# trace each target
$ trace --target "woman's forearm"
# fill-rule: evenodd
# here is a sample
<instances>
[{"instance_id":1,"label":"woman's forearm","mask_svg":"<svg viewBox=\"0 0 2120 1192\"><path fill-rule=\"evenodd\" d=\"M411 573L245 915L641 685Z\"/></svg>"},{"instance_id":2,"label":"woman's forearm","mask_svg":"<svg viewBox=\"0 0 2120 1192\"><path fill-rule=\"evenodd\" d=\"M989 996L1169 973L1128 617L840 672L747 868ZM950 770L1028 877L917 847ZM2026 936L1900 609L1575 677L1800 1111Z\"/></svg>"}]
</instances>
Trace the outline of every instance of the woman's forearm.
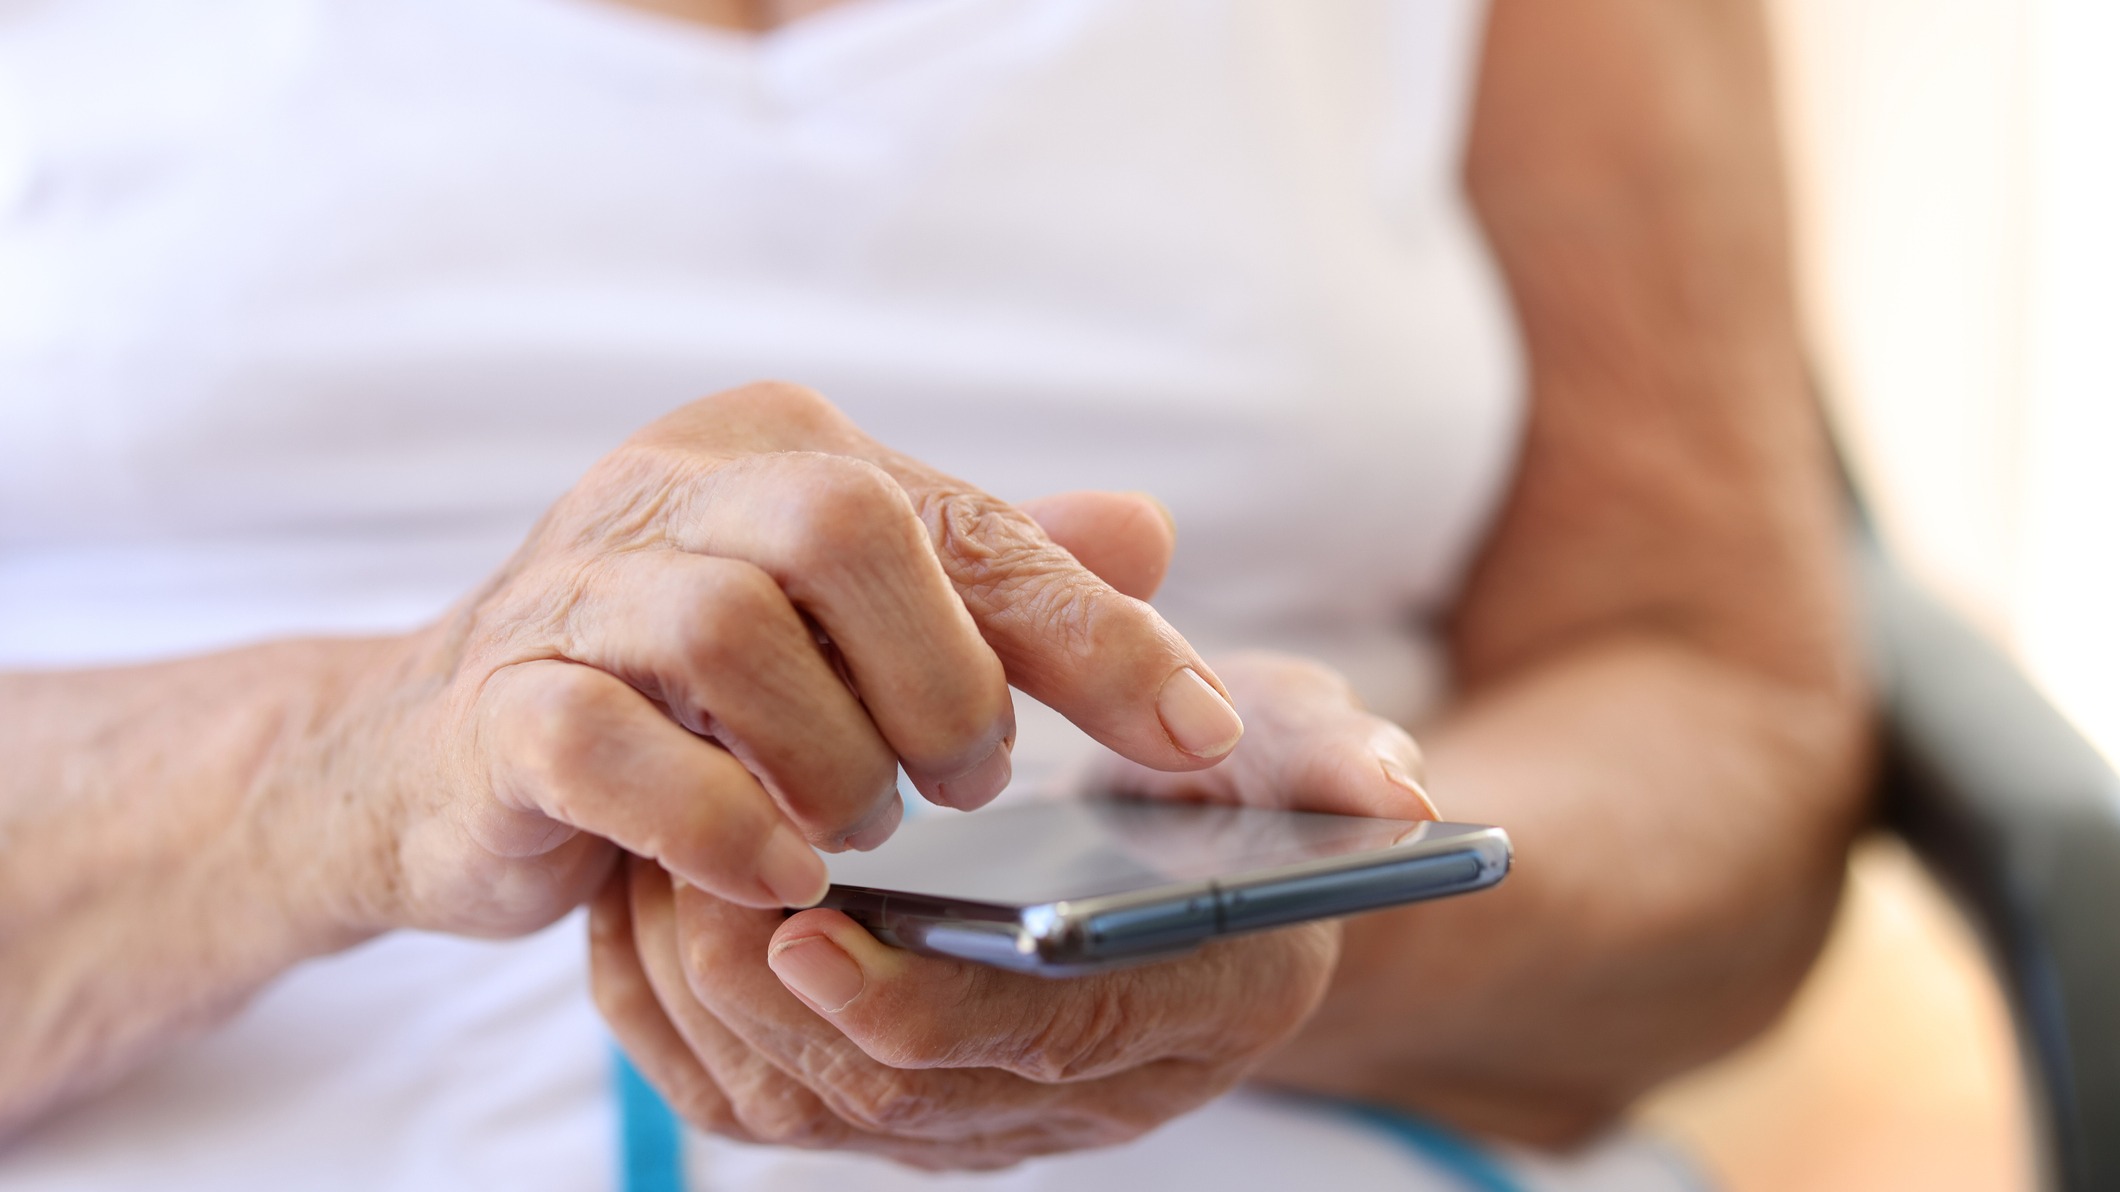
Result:
<instances>
[{"instance_id":1,"label":"woman's forearm","mask_svg":"<svg viewBox=\"0 0 2120 1192\"><path fill-rule=\"evenodd\" d=\"M349 946L364 936L360 883L350 872L365 844L357 808L324 802L288 778L295 757L314 758L316 734L385 643L341 641L277 644L148 667L0 676L0 933L0 1134L59 1100L112 1079L144 1055L222 1019L267 980L299 960Z\"/></svg>"},{"instance_id":2,"label":"woman's forearm","mask_svg":"<svg viewBox=\"0 0 2120 1192\"><path fill-rule=\"evenodd\" d=\"M1423 734L1435 794L1447 816L1504 824L1519 844L1517 869L1496 892L1354 921L1335 990L1313 1026L1268 1074L1307 1087L1403 1102L1476 1129L1563 1143L1597 1125L1655 1080L1735 1044L1779 1009L1818 944L1837 893L1845 843L1862 816L1867 728L1841 545L1844 520L1796 328L1764 12L1757 0L1705 5L1677 0L1492 0L1467 157L1467 189L1508 283L1527 353L1530 400L1517 478L1449 621L1462 704Z\"/></svg>"},{"instance_id":3,"label":"woman's forearm","mask_svg":"<svg viewBox=\"0 0 2120 1192\"><path fill-rule=\"evenodd\" d=\"M1482 692L1424 735L1433 789L1450 818L1509 825L1519 852L1515 872L1494 892L1352 920L1339 977L1314 1023L1267 1073L1271 1079L1315 1090L1407 1104L1471 1128L1553 1145L1598 1126L1654 1081L1731 1047L1771 1019L1808 966L1831 915L1846 844L1861 816L1865 753L1861 696L1855 684L1800 686L1741 669L1678 642L1641 635L1598 641Z\"/></svg>"}]
</instances>

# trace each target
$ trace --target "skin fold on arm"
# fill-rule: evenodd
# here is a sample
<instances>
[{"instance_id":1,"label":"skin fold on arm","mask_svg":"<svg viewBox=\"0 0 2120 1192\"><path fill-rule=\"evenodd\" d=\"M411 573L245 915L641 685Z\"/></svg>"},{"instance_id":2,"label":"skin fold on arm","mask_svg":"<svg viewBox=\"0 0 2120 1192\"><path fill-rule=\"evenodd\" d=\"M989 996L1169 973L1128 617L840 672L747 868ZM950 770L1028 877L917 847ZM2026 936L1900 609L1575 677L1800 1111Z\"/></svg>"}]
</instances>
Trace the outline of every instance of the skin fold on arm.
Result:
<instances>
[{"instance_id":1,"label":"skin fold on arm","mask_svg":"<svg viewBox=\"0 0 2120 1192\"><path fill-rule=\"evenodd\" d=\"M1519 477L1459 603L1450 631L1461 699L1422 734L1432 788L1448 817L1509 825L1518 846L1517 871L1493 893L1350 921L1340 968L1321 1010L1265 1076L1298 1087L1401 1104L1479 1130L1557 1146L1584 1137L1657 1080L1728 1049L1772 1020L1819 949L1838 891L1845 847L1862 815L1867 759L1865 699L1840 561L1843 515L1798 341L1763 15L1751 0L1586 0L1570 4L1494 3L1467 163L1469 192L1509 283L1528 353L1532 404Z\"/></svg>"}]
</instances>

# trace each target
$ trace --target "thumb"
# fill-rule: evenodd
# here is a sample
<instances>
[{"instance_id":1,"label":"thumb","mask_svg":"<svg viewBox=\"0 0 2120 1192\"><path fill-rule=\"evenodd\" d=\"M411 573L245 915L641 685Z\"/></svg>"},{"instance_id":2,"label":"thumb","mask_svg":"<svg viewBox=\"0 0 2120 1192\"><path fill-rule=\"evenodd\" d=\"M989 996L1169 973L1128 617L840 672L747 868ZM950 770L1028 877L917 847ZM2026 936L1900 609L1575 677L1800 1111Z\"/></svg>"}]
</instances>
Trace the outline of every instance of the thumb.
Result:
<instances>
[{"instance_id":1,"label":"thumb","mask_svg":"<svg viewBox=\"0 0 2120 1192\"><path fill-rule=\"evenodd\" d=\"M1083 566L1121 593L1145 601L1153 596L1165 578L1175 546L1175 524L1168 509L1156 498L1144 492L1074 491L1022 501L1017 507L1034 518L1052 541L1067 550Z\"/></svg>"}]
</instances>

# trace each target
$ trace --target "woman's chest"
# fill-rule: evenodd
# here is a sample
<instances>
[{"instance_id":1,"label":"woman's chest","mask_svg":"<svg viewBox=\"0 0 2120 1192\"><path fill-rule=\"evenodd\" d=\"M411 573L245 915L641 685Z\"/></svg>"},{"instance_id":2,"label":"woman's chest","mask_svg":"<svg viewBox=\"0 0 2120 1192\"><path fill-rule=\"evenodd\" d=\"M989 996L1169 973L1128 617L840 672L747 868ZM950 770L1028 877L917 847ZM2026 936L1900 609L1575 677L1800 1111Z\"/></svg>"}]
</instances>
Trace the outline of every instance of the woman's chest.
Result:
<instances>
[{"instance_id":1,"label":"woman's chest","mask_svg":"<svg viewBox=\"0 0 2120 1192\"><path fill-rule=\"evenodd\" d=\"M265 39L208 28L222 50L161 79L163 113L107 111L99 122L42 117L126 62L122 53L75 78L21 71L27 172L0 236L0 554L139 540L216 543L530 519L596 457L641 424L690 397L763 376L819 387L880 439L1009 496L1068 487L1146 488L1173 506L1185 535L1173 595L1262 617L1431 601L1448 587L1508 469L1517 415L1515 356L1503 308L1446 166L1455 114L1443 85L1426 102L1386 86L1405 56L1240 6L1188 28L1177 6L931 4L915 61L891 60L892 40L913 35L879 16L767 54L708 39L651 49L641 27L582 43L522 30L482 41L478 14L511 6L466 0L431 18L410 7L313 5Z\"/></svg>"}]
</instances>

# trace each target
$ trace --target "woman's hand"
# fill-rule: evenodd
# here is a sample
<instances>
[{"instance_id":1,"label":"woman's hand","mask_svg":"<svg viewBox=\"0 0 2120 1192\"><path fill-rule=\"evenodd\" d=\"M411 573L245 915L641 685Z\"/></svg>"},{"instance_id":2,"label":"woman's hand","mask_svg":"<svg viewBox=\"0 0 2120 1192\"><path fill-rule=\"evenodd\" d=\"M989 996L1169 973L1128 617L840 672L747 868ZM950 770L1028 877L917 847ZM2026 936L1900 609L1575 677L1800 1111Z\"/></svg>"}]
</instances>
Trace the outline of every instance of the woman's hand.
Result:
<instances>
[{"instance_id":1,"label":"woman's hand","mask_svg":"<svg viewBox=\"0 0 2120 1192\"><path fill-rule=\"evenodd\" d=\"M219 1020L285 967L400 925L495 936L538 928L589 897L623 847L738 905L773 907L814 901L826 877L810 847L866 846L889 834L899 810L893 778L901 762L928 798L964 808L986 801L1009 779L1012 681L1144 766L1181 770L1209 765L1243 730L1205 664L1158 616L1077 561L1153 586L1167 560L1171 528L1151 499L1082 493L1041 503L1058 543L1025 513L875 444L815 393L765 384L706 399L662 419L600 462L547 515L501 572L431 629L401 638L298 640L119 670L0 676L0 837L11 841L0 869L0 1132L118 1076L160 1047Z\"/></svg>"},{"instance_id":2,"label":"woman's hand","mask_svg":"<svg viewBox=\"0 0 2120 1192\"><path fill-rule=\"evenodd\" d=\"M1217 942L1181 959L1059 982L916 954L883 945L842 913L815 909L790 917L740 906L675 880L657 865L635 859L604 888L592 906L592 973L598 1005L639 1068L695 1126L738 1138L779 1144L872 1151L927 1168L994 1168L1040 1154L1122 1142L1213 1098L1244 1078L1309 1017L1332 975L1339 948L1339 925L1319 923ZM1251 725L1245 745L1218 767L1180 776L1126 764L1110 776L1116 787L1143 794L1413 818L1434 814L1417 784L1421 754L1405 731L1364 713L1337 675L1299 659L1251 654L1221 667Z\"/></svg>"},{"instance_id":3,"label":"woman's hand","mask_svg":"<svg viewBox=\"0 0 2120 1192\"><path fill-rule=\"evenodd\" d=\"M615 844L736 905L776 908L814 903L827 879L812 848L873 847L896 825L895 769L901 764L928 799L964 809L984 804L1008 782L1014 728L1007 686L1013 681L1122 754L1150 767L1180 770L1207 765L1234 745L1242 726L1199 657L1145 604L1114 591L1013 507L879 446L812 392L765 384L702 400L662 419L598 464L545 518L502 573L356 691L339 726L291 777L297 788L343 793L373 832L372 921L474 933L513 933L545 924L586 898L606 874ZM1150 514L1146 533L1167 540L1168 528Z\"/></svg>"}]
</instances>

